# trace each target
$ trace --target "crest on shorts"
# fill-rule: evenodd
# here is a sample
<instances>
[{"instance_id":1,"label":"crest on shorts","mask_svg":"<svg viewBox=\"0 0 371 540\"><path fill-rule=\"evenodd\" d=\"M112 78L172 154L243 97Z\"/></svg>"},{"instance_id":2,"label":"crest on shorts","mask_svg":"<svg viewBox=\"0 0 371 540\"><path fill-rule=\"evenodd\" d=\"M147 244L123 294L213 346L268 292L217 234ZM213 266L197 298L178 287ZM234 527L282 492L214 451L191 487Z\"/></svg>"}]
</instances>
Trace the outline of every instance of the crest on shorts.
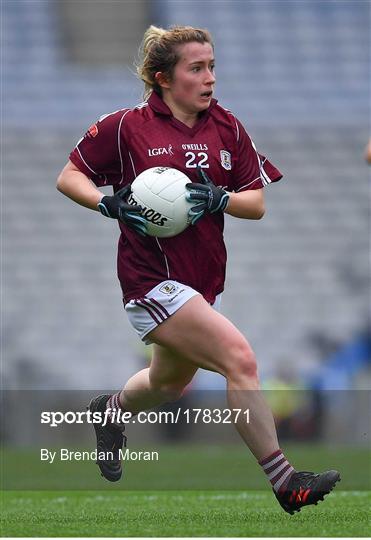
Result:
<instances>
[{"instance_id":1,"label":"crest on shorts","mask_svg":"<svg viewBox=\"0 0 371 540\"><path fill-rule=\"evenodd\" d=\"M225 150L220 150L220 158L222 167L227 170L231 170L232 168L232 164L231 153Z\"/></svg>"},{"instance_id":2,"label":"crest on shorts","mask_svg":"<svg viewBox=\"0 0 371 540\"><path fill-rule=\"evenodd\" d=\"M160 287L159 291L167 295L169 295L173 293L176 289L176 286L173 284L169 282L167 283L166 283Z\"/></svg>"}]
</instances>

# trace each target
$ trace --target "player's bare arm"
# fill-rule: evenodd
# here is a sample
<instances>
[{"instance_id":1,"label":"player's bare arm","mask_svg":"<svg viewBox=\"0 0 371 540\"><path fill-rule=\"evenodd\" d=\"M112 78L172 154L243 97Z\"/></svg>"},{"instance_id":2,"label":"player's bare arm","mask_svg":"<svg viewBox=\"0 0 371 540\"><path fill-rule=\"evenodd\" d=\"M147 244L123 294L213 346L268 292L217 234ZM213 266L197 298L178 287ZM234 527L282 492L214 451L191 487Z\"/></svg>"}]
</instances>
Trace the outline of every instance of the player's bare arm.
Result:
<instances>
[{"instance_id":1,"label":"player's bare arm","mask_svg":"<svg viewBox=\"0 0 371 540\"><path fill-rule=\"evenodd\" d=\"M371 166L371 138L370 138L366 147L365 152L365 158L369 165L370 164Z\"/></svg>"},{"instance_id":2,"label":"player's bare arm","mask_svg":"<svg viewBox=\"0 0 371 540\"><path fill-rule=\"evenodd\" d=\"M240 218L257 220L263 218L265 211L264 196L263 189L258 189L256 190L250 190L237 193L229 193L229 199L225 211L229 215Z\"/></svg>"},{"instance_id":3,"label":"player's bare arm","mask_svg":"<svg viewBox=\"0 0 371 540\"><path fill-rule=\"evenodd\" d=\"M142 236L146 234L146 220L140 214L142 208L138 205L131 205L126 202L131 189L129 184L118 191L112 196L106 196L96 188L92 181L70 161L69 161L64 168L58 178L57 183L57 189L77 203L92 210L100 211L102 215L106 217L119 220L138 233Z\"/></svg>"},{"instance_id":4,"label":"player's bare arm","mask_svg":"<svg viewBox=\"0 0 371 540\"><path fill-rule=\"evenodd\" d=\"M77 203L92 210L98 210L98 205L105 194L98 190L91 180L70 161L69 160L63 169L60 174L57 181L57 189L62 193Z\"/></svg>"},{"instance_id":5,"label":"player's bare arm","mask_svg":"<svg viewBox=\"0 0 371 540\"><path fill-rule=\"evenodd\" d=\"M221 187L215 186L205 171L198 167L199 183L189 183L186 186L189 191L187 198L195 203L195 206L191 208L189 214L192 218L192 224L194 224L207 212L212 214L219 211L226 212L235 217L247 219L261 219L265 213L263 189L244 191L240 193L230 193L226 191Z\"/></svg>"}]
</instances>

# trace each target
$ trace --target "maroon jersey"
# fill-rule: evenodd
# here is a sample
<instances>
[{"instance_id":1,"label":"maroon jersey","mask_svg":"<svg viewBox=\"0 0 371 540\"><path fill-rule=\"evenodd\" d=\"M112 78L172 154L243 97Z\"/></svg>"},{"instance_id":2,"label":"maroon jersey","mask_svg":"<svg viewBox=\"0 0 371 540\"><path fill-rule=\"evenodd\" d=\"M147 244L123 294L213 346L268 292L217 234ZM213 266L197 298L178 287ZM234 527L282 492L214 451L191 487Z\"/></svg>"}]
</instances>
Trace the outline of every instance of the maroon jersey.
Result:
<instances>
[{"instance_id":1,"label":"maroon jersey","mask_svg":"<svg viewBox=\"0 0 371 540\"><path fill-rule=\"evenodd\" d=\"M283 176L265 157L258 154L252 141L241 124L230 111L223 108L213 99L208 109L202 113L194 127L190 128L175 118L159 95L153 92L148 100L133 109L123 109L101 117L87 132L70 155L70 160L98 186L112 185L115 192L133 181L142 171L155 166L165 166L177 169L186 174L192 182L199 182L196 166L201 166L216 185L235 192L259 188L278 180ZM194 226L190 226L176 237L160 239L152 237L142 237L120 222L121 233L118 250L118 274L124 297L124 302L143 296L158 283L169 278L190 286L202 294L208 302L213 303L217 294L223 291L225 278L226 252L223 236L224 215L220 212L212 215L207 214Z\"/></svg>"}]
</instances>

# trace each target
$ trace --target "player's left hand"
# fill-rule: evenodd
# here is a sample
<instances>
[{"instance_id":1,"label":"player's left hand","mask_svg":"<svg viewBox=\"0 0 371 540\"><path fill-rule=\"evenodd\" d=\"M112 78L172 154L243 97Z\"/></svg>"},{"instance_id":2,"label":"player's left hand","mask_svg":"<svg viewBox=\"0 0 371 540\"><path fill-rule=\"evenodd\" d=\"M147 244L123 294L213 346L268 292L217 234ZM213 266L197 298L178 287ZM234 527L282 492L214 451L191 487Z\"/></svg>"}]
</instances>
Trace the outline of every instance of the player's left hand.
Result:
<instances>
[{"instance_id":1,"label":"player's left hand","mask_svg":"<svg viewBox=\"0 0 371 540\"><path fill-rule=\"evenodd\" d=\"M193 201L197 204L189 210L189 214L191 218L191 224L193 225L207 212L212 214L219 211L224 211L228 203L229 195L224 189L215 185L203 170L202 168L198 167L198 175L200 179L200 183L189 183L185 185L189 192L186 196L189 201Z\"/></svg>"}]
</instances>

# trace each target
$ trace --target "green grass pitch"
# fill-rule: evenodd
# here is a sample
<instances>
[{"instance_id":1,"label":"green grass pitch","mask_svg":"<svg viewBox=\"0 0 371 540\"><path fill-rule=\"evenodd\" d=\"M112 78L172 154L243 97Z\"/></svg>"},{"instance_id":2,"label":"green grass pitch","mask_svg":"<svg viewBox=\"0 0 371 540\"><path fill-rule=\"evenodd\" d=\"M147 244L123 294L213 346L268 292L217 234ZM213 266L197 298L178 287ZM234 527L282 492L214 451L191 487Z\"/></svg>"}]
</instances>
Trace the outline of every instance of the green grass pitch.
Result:
<instances>
[{"instance_id":1,"label":"green grass pitch","mask_svg":"<svg viewBox=\"0 0 371 540\"><path fill-rule=\"evenodd\" d=\"M335 490L316 507L308 507L293 516L288 515L280 508L270 491L184 491L114 492L110 494L105 491L2 492L2 536L37 536L41 537L52 536L121 537L130 536L157 537L168 536L215 537L284 536L360 537L369 535L369 511L371 500L371 493L366 491L347 491Z\"/></svg>"},{"instance_id":2,"label":"green grass pitch","mask_svg":"<svg viewBox=\"0 0 371 540\"><path fill-rule=\"evenodd\" d=\"M0 455L2 472L1 525L2 536L23 537L71 536L102 537L185 537L247 537L252 536L369 537L371 494L369 452L367 447L358 448L307 444L286 445L286 455L301 470L322 471L333 467L340 471L342 480L326 498L315 507L308 507L291 517L281 509L256 461L242 445L223 447L181 445L159 448L161 456L160 462L131 462L125 466L123 479L113 485L101 478L95 464L90 462L59 463L54 466L41 463L37 450L4 449Z\"/></svg>"}]
</instances>

